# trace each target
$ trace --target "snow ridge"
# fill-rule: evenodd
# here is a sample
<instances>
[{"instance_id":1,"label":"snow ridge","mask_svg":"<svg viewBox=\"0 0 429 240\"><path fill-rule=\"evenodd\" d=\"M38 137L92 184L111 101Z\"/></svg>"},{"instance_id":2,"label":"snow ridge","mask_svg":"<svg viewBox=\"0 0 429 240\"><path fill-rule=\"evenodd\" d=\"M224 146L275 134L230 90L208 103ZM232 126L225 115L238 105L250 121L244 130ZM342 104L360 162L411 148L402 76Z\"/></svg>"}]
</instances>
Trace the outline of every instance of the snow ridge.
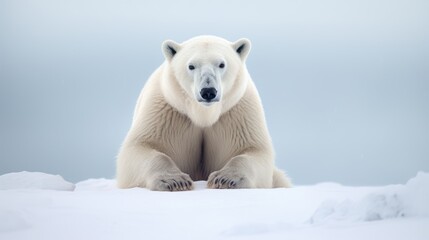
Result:
<instances>
[{"instance_id":1,"label":"snow ridge","mask_svg":"<svg viewBox=\"0 0 429 240\"><path fill-rule=\"evenodd\" d=\"M316 224L337 221L346 221L350 222L361 221L372 221L393 218L422 216L429 217L429 173L419 172L416 177L409 180L406 185L402 185L388 186L382 189L368 194L358 201L347 199L342 201L330 200L325 200L316 210L307 223Z\"/></svg>"}]
</instances>

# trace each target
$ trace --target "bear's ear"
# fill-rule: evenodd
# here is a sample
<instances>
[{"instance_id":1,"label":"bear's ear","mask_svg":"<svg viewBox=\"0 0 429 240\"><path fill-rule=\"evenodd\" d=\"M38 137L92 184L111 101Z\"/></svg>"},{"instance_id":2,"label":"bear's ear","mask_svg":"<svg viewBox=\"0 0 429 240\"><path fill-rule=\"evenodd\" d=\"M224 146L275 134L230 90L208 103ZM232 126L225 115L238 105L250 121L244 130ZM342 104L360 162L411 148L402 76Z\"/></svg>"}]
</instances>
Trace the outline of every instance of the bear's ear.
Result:
<instances>
[{"instance_id":1,"label":"bear's ear","mask_svg":"<svg viewBox=\"0 0 429 240\"><path fill-rule=\"evenodd\" d=\"M180 44L177 43L171 40L167 40L163 42L162 46L162 50L165 57L168 61L172 61L171 60L180 49Z\"/></svg>"},{"instance_id":2,"label":"bear's ear","mask_svg":"<svg viewBox=\"0 0 429 240\"><path fill-rule=\"evenodd\" d=\"M247 38L242 38L233 43L233 48L244 62L245 58L246 59L249 53L251 48L251 44L250 40L246 39Z\"/></svg>"}]
</instances>

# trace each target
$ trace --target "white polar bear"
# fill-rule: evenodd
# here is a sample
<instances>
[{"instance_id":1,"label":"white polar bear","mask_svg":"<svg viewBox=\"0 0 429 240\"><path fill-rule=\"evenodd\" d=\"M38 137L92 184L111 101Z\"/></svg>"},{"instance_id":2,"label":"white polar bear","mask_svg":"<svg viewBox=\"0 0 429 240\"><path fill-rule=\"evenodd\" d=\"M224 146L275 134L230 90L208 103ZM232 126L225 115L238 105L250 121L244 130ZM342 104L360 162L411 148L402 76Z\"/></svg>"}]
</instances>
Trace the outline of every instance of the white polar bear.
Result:
<instances>
[{"instance_id":1,"label":"white polar bear","mask_svg":"<svg viewBox=\"0 0 429 240\"><path fill-rule=\"evenodd\" d=\"M245 64L251 45L249 40L241 39L233 43L215 36L200 36L179 44L170 40L163 42L162 48L166 61L153 73L140 94L134 114L132 125L124 141L117 159L117 183L120 188L145 187L152 190L167 191L189 190L193 188L193 180L208 180L208 188L257 188L290 187L291 183L284 173L274 167L274 153L269 133L265 121L263 108L256 88L248 72Z\"/></svg>"}]
</instances>

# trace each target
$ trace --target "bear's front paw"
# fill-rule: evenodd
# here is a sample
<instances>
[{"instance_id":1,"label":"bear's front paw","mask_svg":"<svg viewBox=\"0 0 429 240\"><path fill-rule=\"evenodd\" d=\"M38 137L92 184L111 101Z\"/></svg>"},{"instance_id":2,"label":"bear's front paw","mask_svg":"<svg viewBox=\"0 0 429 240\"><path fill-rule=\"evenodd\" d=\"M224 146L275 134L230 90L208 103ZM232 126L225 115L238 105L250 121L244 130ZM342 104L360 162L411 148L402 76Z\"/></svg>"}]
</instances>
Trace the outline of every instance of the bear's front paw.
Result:
<instances>
[{"instance_id":1,"label":"bear's front paw","mask_svg":"<svg viewBox=\"0 0 429 240\"><path fill-rule=\"evenodd\" d=\"M189 176L188 174L180 173L165 173L167 174L162 174L158 176L152 181L148 184L148 188L155 191L181 191L192 190L193 188L193 184L192 180Z\"/></svg>"},{"instance_id":2,"label":"bear's front paw","mask_svg":"<svg viewBox=\"0 0 429 240\"><path fill-rule=\"evenodd\" d=\"M243 174L231 169L223 169L225 170L216 171L210 174L208 180L208 188L219 189L225 189L246 188L251 188L250 183L247 177Z\"/></svg>"}]
</instances>

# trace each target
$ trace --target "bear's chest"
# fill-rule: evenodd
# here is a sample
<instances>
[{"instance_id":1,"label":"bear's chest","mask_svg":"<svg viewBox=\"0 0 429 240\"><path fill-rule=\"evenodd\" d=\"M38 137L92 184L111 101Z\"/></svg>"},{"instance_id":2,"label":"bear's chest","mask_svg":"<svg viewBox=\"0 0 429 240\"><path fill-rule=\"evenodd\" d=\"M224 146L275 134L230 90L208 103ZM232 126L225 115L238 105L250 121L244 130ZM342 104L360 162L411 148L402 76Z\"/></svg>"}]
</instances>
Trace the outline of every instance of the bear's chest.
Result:
<instances>
[{"instance_id":1,"label":"bear's chest","mask_svg":"<svg viewBox=\"0 0 429 240\"><path fill-rule=\"evenodd\" d=\"M206 180L208 176L211 172L219 170L234 156L238 154L251 145L251 133L248 128L246 120L233 114L227 114L221 117L217 123L210 127L202 128L197 126L185 115L180 113L174 109L166 106L162 111L158 111L156 117L151 119L158 119L152 122L151 133L146 135L153 139L149 142L156 142L155 146L170 157L181 171L190 174L191 178L195 180Z\"/></svg>"}]
</instances>

